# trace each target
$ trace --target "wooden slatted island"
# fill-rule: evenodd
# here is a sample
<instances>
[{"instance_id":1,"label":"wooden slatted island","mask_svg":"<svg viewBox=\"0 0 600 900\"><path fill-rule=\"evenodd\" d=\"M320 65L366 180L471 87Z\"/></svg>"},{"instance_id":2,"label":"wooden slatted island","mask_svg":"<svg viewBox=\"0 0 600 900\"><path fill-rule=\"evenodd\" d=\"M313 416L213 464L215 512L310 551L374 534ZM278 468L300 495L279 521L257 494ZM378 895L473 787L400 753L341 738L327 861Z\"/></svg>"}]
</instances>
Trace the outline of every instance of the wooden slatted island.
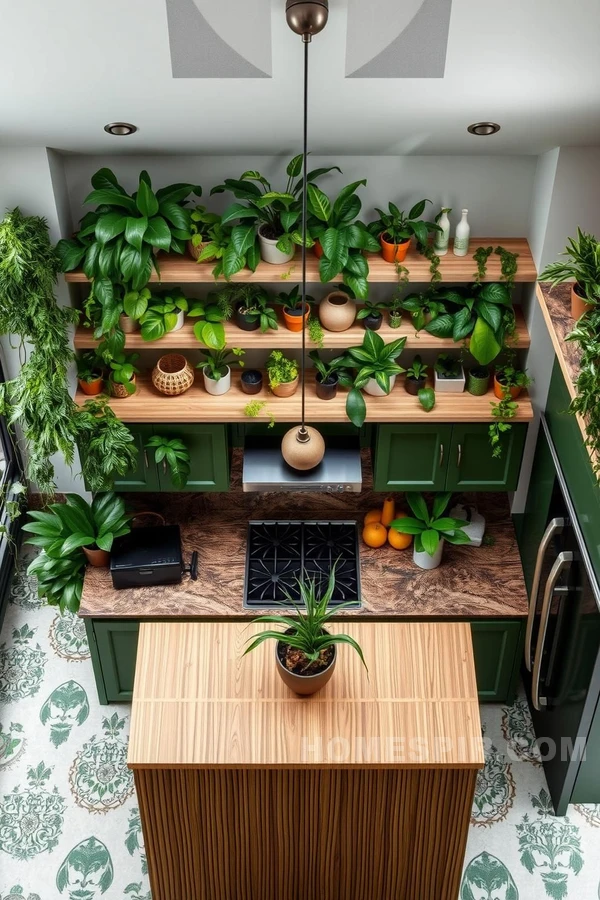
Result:
<instances>
[{"instance_id":1,"label":"wooden slatted island","mask_svg":"<svg viewBox=\"0 0 600 900\"><path fill-rule=\"evenodd\" d=\"M330 630L350 633L363 647L369 675L349 646L339 647L337 666L330 683L313 697L300 699L289 691L276 672L273 645L263 645L247 657L242 655L248 636L267 626L222 621L141 624L128 761L134 772L154 900L253 900L270 897L279 900L380 900L393 897L456 900L477 773L484 763L471 636L468 623L332 622Z\"/></svg>"}]
</instances>

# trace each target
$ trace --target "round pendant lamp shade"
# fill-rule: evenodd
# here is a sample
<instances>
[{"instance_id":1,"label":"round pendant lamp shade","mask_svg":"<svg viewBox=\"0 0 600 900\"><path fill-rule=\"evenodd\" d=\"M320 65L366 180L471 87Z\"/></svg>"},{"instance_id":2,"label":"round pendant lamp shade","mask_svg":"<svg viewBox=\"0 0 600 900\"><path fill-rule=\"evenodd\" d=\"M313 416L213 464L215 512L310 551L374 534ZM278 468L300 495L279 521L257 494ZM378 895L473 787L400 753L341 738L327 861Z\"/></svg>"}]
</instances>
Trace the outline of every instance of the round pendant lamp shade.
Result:
<instances>
[{"instance_id":1,"label":"round pendant lamp shade","mask_svg":"<svg viewBox=\"0 0 600 900\"><path fill-rule=\"evenodd\" d=\"M318 34L325 26L328 20L328 0L287 0L286 7L286 16L289 27L298 34L304 36L310 36Z\"/></svg>"},{"instance_id":2,"label":"round pendant lamp shade","mask_svg":"<svg viewBox=\"0 0 600 900\"><path fill-rule=\"evenodd\" d=\"M323 437L316 429L306 425L303 430L301 426L295 426L283 436L281 448L282 455L287 464L298 471L308 471L318 465L323 458L325 451L325 443Z\"/></svg>"}]
</instances>

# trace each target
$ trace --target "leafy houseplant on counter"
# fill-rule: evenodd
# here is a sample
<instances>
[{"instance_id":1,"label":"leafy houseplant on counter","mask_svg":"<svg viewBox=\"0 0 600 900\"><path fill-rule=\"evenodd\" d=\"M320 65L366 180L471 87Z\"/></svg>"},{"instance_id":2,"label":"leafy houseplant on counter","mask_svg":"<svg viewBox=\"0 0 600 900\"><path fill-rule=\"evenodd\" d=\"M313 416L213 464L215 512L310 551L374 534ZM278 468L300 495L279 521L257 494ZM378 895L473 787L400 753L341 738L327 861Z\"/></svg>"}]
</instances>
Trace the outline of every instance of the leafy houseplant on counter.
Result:
<instances>
[{"instance_id":1,"label":"leafy houseplant on counter","mask_svg":"<svg viewBox=\"0 0 600 900\"><path fill-rule=\"evenodd\" d=\"M138 353L129 354L121 353L108 360L109 369L108 378L108 383L111 395L116 398L124 399L135 393L136 389L136 382L135 377L140 371L135 367L135 363L139 357Z\"/></svg>"},{"instance_id":2,"label":"leafy houseplant on counter","mask_svg":"<svg viewBox=\"0 0 600 900\"><path fill-rule=\"evenodd\" d=\"M188 301L180 288L171 288L151 295L146 310L140 318L141 328L141 335L144 340L149 342L158 340L168 333L179 330L184 326L185 314L188 310Z\"/></svg>"},{"instance_id":3,"label":"leafy houseplant on counter","mask_svg":"<svg viewBox=\"0 0 600 900\"><path fill-rule=\"evenodd\" d=\"M154 460L158 466L162 461L164 472L168 466L174 486L183 491L187 483L191 468L191 458L185 442L181 438L164 435L152 435L144 446L148 449L154 450Z\"/></svg>"},{"instance_id":4,"label":"leafy houseplant on counter","mask_svg":"<svg viewBox=\"0 0 600 900\"><path fill-rule=\"evenodd\" d=\"M101 393L103 388L103 363L94 350L83 352L76 360L78 381L81 389L85 394L92 396Z\"/></svg>"},{"instance_id":5,"label":"leafy houseplant on counter","mask_svg":"<svg viewBox=\"0 0 600 900\"><path fill-rule=\"evenodd\" d=\"M316 393L319 398L323 400L331 400L336 396L340 375L344 370L342 359L339 357L327 363L322 360L318 351L314 350L308 354L313 363L316 373L315 379Z\"/></svg>"},{"instance_id":6,"label":"leafy houseplant on counter","mask_svg":"<svg viewBox=\"0 0 600 900\"><path fill-rule=\"evenodd\" d=\"M326 589L322 590L316 580L306 577L298 580L299 599L306 609L299 607L290 594L286 592L287 599L296 612L295 616L274 614L258 617L253 622L280 625L283 631L267 630L249 638L250 644L244 652L244 656L268 640L277 641L275 654L277 669L283 681L291 690L300 695L314 694L328 683L333 673L336 662L336 645L345 644L351 646L358 654L363 665L367 669L362 649L352 636L341 634L330 634L326 629L326 625L340 610L353 603L342 603L327 609L335 590L335 565L330 572Z\"/></svg>"},{"instance_id":7,"label":"leafy houseplant on counter","mask_svg":"<svg viewBox=\"0 0 600 900\"><path fill-rule=\"evenodd\" d=\"M282 305L284 319L287 329L293 332L301 332L303 327L302 306L302 298L298 284L293 289L288 292L282 291L276 296L276 301ZM308 321L310 314L310 307L315 304L315 299L311 296L306 296L306 308L304 318L304 322Z\"/></svg>"},{"instance_id":8,"label":"leafy houseplant on counter","mask_svg":"<svg viewBox=\"0 0 600 900\"><path fill-rule=\"evenodd\" d=\"M407 214L399 209L394 203L389 202L387 213L380 209L376 208L380 218L368 226L369 233L380 242L383 257L388 263L401 262L405 259L412 238L415 237L418 243L423 246L427 245L429 233L433 231L441 232L441 227L435 223L421 220L426 205L430 200L425 199L415 204Z\"/></svg>"},{"instance_id":9,"label":"leafy houseplant on counter","mask_svg":"<svg viewBox=\"0 0 600 900\"><path fill-rule=\"evenodd\" d=\"M356 427L362 427L366 417L366 405L361 390L374 396L386 396L392 391L397 375L406 371L395 362L405 348L406 336L386 344L380 335L367 329L361 346L349 348L344 355L334 360L331 364L339 367L339 384L350 389L346 401L346 411L349 419ZM348 370L357 370L353 377Z\"/></svg>"},{"instance_id":10,"label":"leafy houseplant on counter","mask_svg":"<svg viewBox=\"0 0 600 900\"><path fill-rule=\"evenodd\" d=\"M206 358L196 366L203 371L205 389L210 394L217 396L227 393L231 386L231 365L236 364L243 368L245 362L241 359L245 351L239 348L223 348L212 350L202 351L202 355Z\"/></svg>"},{"instance_id":11,"label":"leafy houseplant on counter","mask_svg":"<svg viewBox=\"0 0 600 900\"><path fill-rule=\"evenodd\" d=\"M363 323L364 328L376 331L380 329L383 322L383 312L388 306L383 302L374 302L367 299L365 302L365 306L358 310L356 318Z\"/></svg>"},{"instance_id":12,"label":"leafy houseplant on counter","mask_svg":"<svg viewBox=\"0 0 600 900\"><path fill-rule=\"evenodd\" d=\"M465 377L463 368L459 359L453 357L448 354L439 354L434 367L435 390L441 392L463 393L465 386Z\"/></svg>"},{"instance_id":13,"label":"leafy houseplant on counter","mask_svg":"<svg viewBox=\"0 0 600 900\"><path fill-rule=\"evenodd\" d=\"M341 274L343 282L352 289L356 298L365 299L368 294L368 263L363 254L364 250L375 252L379 249L379 244L371 235L364 224L357 220L362 206L360 199L355 193L358 187L367 183L365 179L353 183L342 189L333 205L328 196L313 184L308 184L309 233L315 242L315 252L320 258L319 266L321 282L325 283L331 281Z\"/></svg>"},{"instance_id":14,"label":"leafy houseplant on counter","mask_svg":"<svg viewBox=\"0 0 600 900\"><path fill-rule=\"evenodd\" d=\"M569 238L566 249L562 255L567 257L567 261L554 263L547 266L539 277L539 281L550 281L552 288L557 284L569 281L574 281L571 291L571 315L573 319L578 319L592 308L600 303L600 243L593 235L583 232L578 228L576 238Z\"/></svg>"},{"instance_id":15,"label":"leafy houseplant on counter","mask_svg":"<svg viewBox=\"0 0 600 900\"><path fill-rule=\"evenodd\" d=\"M190 227L191 237L188 243L188 250L193 259L197 261L207 261L212 260L216 257L209 251L208 255L202 253L209 243L210 244L215 233L215 226L221 222L221 218L218 214L210 212L202 205L198 205L191 213L190 220L191 218ZM199 259L203 256L202 260Z\"/></svg>"},{"instance_id":16,"label":"leafy houseplant on counter","mask_svg":"<svg viewBox=\"0 0 600 900\"><path fill-rule=\"evenodd\" d=\"M273 350L268 358L266 362L266 368L269 379L270 388L275 395L279 397L287 397L291 396L296 392L298 385L299 365L295 360L285 357L281 351Z\"/></svg>"},{"instance_id":17,"label":"leafy houseplant on counter","mask_svg":"<svg viewBox=\"0 0 600 900\"><path fill-rule=\"evenodd\" d=\"M464 531L465 521L443 516L452 496L450 492L436 495L433 501L431 514L422 494L417 492L406 492L406 499L415 517L405 517L392 520L390 527L403 534L414 535L413 562L422 569L435 569L441 564L444 540L456 545L469 544L470 540Z\"/></svg>"}]
</instances>

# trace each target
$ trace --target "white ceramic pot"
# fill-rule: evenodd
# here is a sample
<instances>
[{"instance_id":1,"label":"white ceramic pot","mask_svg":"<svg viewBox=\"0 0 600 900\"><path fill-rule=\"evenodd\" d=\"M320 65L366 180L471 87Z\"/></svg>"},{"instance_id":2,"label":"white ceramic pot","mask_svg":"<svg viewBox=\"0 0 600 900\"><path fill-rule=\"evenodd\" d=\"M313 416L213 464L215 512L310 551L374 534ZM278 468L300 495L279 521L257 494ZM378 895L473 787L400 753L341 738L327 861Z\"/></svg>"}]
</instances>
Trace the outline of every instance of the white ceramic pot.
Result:
<instances>
[{"instance_id":1,"label":"white ceramic pot","mask_svg":"<svg viewBox=\"0 0 600 900\"><path fill-rule=\"evenodd\" d=\"M363 391L368 394L374 396L388 396L385 392L379 385L375 379L371 378L363 388ZM392 389L393 390L397 375L390 376L390 394Z\"/></svg>"},{"instance_id":2,"label":"white ceramic pot","mask_svg":"<svg viewBox=\"0 0 600 900\"><path fill-rule=\"evenodd\" d=\"M183 327L185 319L185 311L179 310L177 316L177 322L175 326L171 331L178 331Z\"/></svg>"},{"instance_id":3,"label":"white ceramic pot","mask_svg":"<svg viewBox=\"0 0 600 900\"><path fill-rule=\"evenodd\" d=\"M417 552L415 548L413 551L413 562L419 567L426 570L431 570L438 567L441 563L443 551L444 540L442 538L434 555L432 556L425 552Z\"/></svg>"},{"instance_id":4,"label":"white ceramic pot","mask_svg":"<svg viewBox=\"0 0 600 900\"><path fill-rule=\"evenodd\" d=\"M228 366L226 373L218 380L210 379L203 369L203 374L205 389L209 394L217 396L222 395L229 391L231 384L231 371Z\"/></svg>"},{"instance_id":5,"label":"white ceramic pot","mask_svg":"<svg viewBox=\"0 0 600 900\"><path fill-rule=\"evenodd\" d=\"M444 392L461 393L465 390L466 379L463 367L461 365L461 376L456 378L440 378L438 374L434 369L434 387L435 391L440 393Z\"/></svg>"},{"instance_id":6,"label":"white ceramic pot","mask_svg":"<svg viewBox=\"0 0 600 900\"><path fill-rule=\"evenodd\" d=\"M261 257L266 262L270 264L279 265L285 264L289 262L294 258L295 252L295 245L292 249L290 253L284 253L276 247L278 241L275 239L270 239L263 236L259 227L258 235Z\"/></svg>"}]
</instances>

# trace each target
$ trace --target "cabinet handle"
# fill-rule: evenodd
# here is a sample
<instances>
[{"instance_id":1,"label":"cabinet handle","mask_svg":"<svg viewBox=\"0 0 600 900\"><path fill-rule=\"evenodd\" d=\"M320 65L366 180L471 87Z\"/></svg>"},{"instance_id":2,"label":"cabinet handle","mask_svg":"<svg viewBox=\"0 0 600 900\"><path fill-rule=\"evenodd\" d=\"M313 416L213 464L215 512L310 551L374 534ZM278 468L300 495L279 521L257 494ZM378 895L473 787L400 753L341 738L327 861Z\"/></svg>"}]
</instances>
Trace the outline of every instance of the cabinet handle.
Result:
<instances>
[{"instance_id":1,"label":"cabinet handle","mask_svg":"<svg viewBox=\"0 0 600 900\"><path fill-rule=\"evenodd\" d=\"M442 467L444 456L444 447L443 443L440 443L439 465L440 469Z\"/></svg>"},{"instance_id":2,"label":"cabinet handle","mask_svg":"<svg viewBox=\"0 0 600 900\"><path fill-rule=\"evenodd\" d=\"M537 553L529 601L528 616L526 626L525 647L524 651L525 657L525 664L528 671L532 670L533 661L532 654L532 642L533 628L541 575L545 554L554 535L562 533L565 523L564 518L553 518L549 523L540 542Z\"/></svg>"},{"instance_id":3,"label":"cabinet handle","mask_svg":"<svg viewBox=\"0 0 600 900\"><path fill-rule=\"evenodd\" d=\"M557 556L546 583L540 618L540 626L535 655L532 679L532 700L534 708L539 711L547 705L547 698L540 696L541 667L543 652L551 606L557 580L564 569L569 567L574 557L573 552L563 551Z\"/></svg>"},{"instance_id":4,"label":"cabinet handle","mask_svg":"<svg viewBox=\"0 0 600 900\"><path fill-rule=\"evenodd\" d=\"M460 467L461 463L462 455L462 446L459 442L458 446L457 459L457 467Z\"/></svg>"},{"instance_id":5,"label":"cabinet handle","mask_svg":"<svg viewBox=\"0 0 600 900\"><path fill-rule=\"evenodd\" d=\"M147 452L148 451L144 450L144 456L145 468L149 468L149 464Z\"/></svg>"}]
</instances>

